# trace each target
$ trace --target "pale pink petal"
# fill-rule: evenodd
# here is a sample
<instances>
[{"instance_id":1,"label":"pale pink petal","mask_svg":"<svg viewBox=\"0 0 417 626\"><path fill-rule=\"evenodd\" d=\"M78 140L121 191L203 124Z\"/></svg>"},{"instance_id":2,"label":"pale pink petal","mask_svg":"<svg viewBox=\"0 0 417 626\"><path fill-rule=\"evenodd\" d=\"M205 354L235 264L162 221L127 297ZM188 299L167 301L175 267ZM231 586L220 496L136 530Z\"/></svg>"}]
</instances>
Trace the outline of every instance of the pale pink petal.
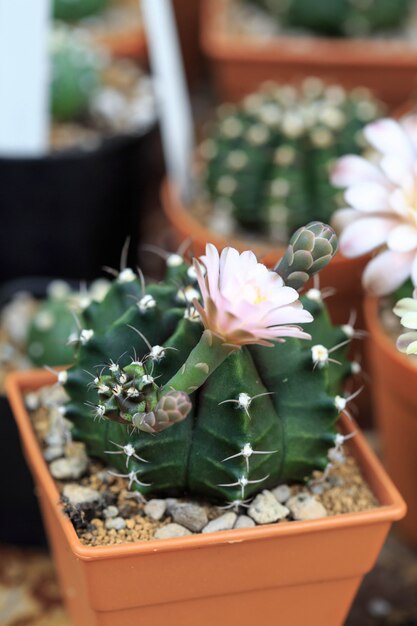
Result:
<instances>
[{"instance_id":1,"label":"pale pink petal","mask_svg":"<svg viewBox=\"0 0 417 626\"><path fill-rule=\"evenodd\" d=\"M365 217L357 220L346 227L339 239L339 249L345 257L352 258L363 255L380 246L386 243L390 231L397 226L398 221L381 217Z\"/></svg>"},{"instance_id":2,"label":"pale pink petal","mask_svg":"<svg viewBox=\"0 0 417 626\"><path fill-rule=\"evenodd\" d=\"M371 145L384 155L394 154L410 163L414 158L414 152L412 144L402 126L396 120L385 118L376 121L366 126L364 130L365 137Z\"/></svg>"},{"instance_id":3,"label":"pale pink petal","mask_svg":"<svg viewBox=\"0 0 417 626\"><path fill-rule=\"evenodd\" d=\"M339 187L348 187L359 183L372 181L377 182L384 182L384 177L383 176L376 166L365 159L355 155L346 155L337 160L331 174L331 181L334 186Z\"/></svg>"},{"instance_id":4,"label":"pale pink petal","mask_svg":"<svg viewBox=\"0 0 417 626\"><path fill-rule=\"evenodd\" d=\"M416 287L417 285L417 255L416 255L413 260L412 264L411 273L411 278L414 286ZM417 292L416 295L413 297L417 297Z\"/></svg>"},{"instance_id":5,"label":"pale pink petal","mask_svg":"<svg viewBox=\"0 0 417 626\"><path fill-rule=\"evenodd\" d=\"M411 331L401 335L397 340L397 347L400 352L408 354L408 355L417 353L417 332Z\"/></svg>"},{"instance_id":6,"label":"pale pink petal","mask_svg":"<svg viewBox=\"0 0 417 626\"><path fill-rule=\"evenodd\" d=\"M401 124L407 134L408 135L417 155L417 114L411 114L403 117L400 121Z\"/></svg>"},{"instance_id":7,"label":"pale pink petal","mask_svg":"<svg viewBox=\"0 0 417 626\"><path fill-rule=\"evenodd\" d=\"M362 216L353 208L341 208L336 211L332 216L331 225L338 234L350 224Z\"/></svg>"},{"instance_id":8,"label":"pale pink petal","mask_svg":"<svg viewBox=\"0 0 417 626\"><path fill-rule=\"evenodd\" d=\"M394 251L403 252L408 252L417 248L417 229L411 225L405 224L399 224L389 233L387 241L388 248Z\"/></svg>"},{"instance_id":9,"label":"pale pink petal","mask_svg":"<svg viewBox=\"0 0 417 626\"><path fill-rule=\"evenodd\" d=\"M206 255L201 257L201 260L204 264L206 268L206 274L208 281L208 286L210 293L214 296L218 290L219 286L219 254L217 248L212 244L206 244Z\"/></svg>"},{"instance_id":10,"label":"pale pink petal","mask_svg":"<svg viewBox=\"0 0 417 626\"><path fill-rule=\"evenodd\" d=\"M390 189L381 184L372 182L361 183L348 188L345 193L346 202L358 211L367 212L380 212L389 211L389 197Z\"/></svg>"},{"instance_id":11,"label":"pale pink petal","mask_svg":"<svg viewBox=\"0 0 417 626\"><path fill-rule=\"evenodd\" d=\"M410 275L414 256L413 253L403 253L387 250L377 255L366 267L363 276L363 284L366 290L371 294L377 296L383 296L391 293L401 286Z\"/></svg>"},{"instance_id":12,"label":"pale pink petal","mask_svg":"<svg viewBox=\"0 0 417 626\"><path fill-rule=\"evenodd\" d=\"M411 171L410 163L397 155L393 155L386 155L381 159L380 166L386 177L393 185L402 185L410 176Z\"/></svg>"}]
</instances>

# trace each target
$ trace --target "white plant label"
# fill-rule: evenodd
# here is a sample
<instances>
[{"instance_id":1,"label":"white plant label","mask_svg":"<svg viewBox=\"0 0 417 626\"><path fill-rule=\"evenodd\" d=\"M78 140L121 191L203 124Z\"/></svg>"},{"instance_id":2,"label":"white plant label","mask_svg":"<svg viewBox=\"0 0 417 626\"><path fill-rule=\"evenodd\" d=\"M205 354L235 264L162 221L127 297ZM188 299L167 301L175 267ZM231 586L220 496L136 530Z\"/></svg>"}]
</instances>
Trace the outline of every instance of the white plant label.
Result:
<instances>
[{"instance_id":1,"label":"white plant label","mask_svg":"<svg viewBox=\"0 0 417 626\"><path fill-rule=\"evenodd\" d=\"M167 169L169 174L174 180L179 188L183 198L187 199L190 192L190 175L194 146L194 134L191 108L186 83L173 9L170 0L142 0L141 5L144 18L159 114L164 151Z\"/></svg>"},{"instance_id":2,"label":"white plant label","mask_svg":"<svg viewBox=\"0 0 417 626\"><path fill-rule=\"evenodd\" d=\"M49 41L51 4L50 0L0 0L0 156L38 156L48 151L49 117Z\"/></svg>"}]
</instances>

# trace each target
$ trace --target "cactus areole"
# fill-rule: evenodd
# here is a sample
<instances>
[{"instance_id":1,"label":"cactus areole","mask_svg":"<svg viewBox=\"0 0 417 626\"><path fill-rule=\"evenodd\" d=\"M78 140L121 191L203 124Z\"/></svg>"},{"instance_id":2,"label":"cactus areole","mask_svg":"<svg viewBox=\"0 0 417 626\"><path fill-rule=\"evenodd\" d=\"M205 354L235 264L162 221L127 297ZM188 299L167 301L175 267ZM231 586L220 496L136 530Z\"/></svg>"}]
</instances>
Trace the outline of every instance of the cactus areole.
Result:
<instances>
[{"instance_id":1,"label":"cactus areole","mask_svg":"<svg viewBox=\"0 0 417 626\"><path fill-rule=\"evenodd\" d=\"M345 327L333 327L317 288L300 298L297 290L335 254L337 243L333 230L315 222L296 232L282 261L273 271L258 262L252 252L239 253L230 247L220 253L208 244L206 255L192 265L178 255L168 256L166 279L160 283L147 285L129 269L122 270L102 302L94 302L85 310L76 361L66 376L65 387L70 399L65 407L65 416L72 421L74 438L84 441L90 454L109 463L129 479L130 486L145 494L190 494L222 503L239 504L259 491L286 481L304 481L314 470L326 468L329 449L338 444L336 425L341 408L348 401L339 394L343 379L354 371L346 356L348 334Z\"/></svg>"}]
</instances>

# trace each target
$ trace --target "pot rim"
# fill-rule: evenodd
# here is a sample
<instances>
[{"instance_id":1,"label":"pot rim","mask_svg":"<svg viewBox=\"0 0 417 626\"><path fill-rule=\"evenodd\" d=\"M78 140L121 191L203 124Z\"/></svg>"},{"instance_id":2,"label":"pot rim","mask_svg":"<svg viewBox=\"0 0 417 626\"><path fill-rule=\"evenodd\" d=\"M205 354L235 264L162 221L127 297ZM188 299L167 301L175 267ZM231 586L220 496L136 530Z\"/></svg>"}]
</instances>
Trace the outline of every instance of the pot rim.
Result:
<instances>
[{"instance_id":1,"label":"pot rim","mask_svg":"<svg viewBox=\"0 0 417 626\"><path fill-rule=\"evenodd\" d=\"M185 230L189 233L193 233L191 239L196 240L205 247L205 242L211 242L219 248L231 246L241 250L244 246L253 251L256 255L265 265L270 266L275 265L277 261L285 252L286 246L281 245L273 246L266 243L260 243L244 237L240 237L233 234L230 236L219 234L200 222L186 207L181 198L178 187L172 179L167 176L162 182L161 191L162 208L170 222L175 225L179 231ZM371 255L364 255L355 259L345 257L338 251L331 262L331 266L337 265L341 266L343 263L347 268L354 262L364 258L368 259ZM185 229L181 228L180 224L186 225Z\"/></svg>"},{"instance_id":2,"label":"pot rim","mask_svg":"<svg viewBox=\"0 0 417 626\"><path fill-rule=\"evenodd\" d=\"M417 47L414 42L398 39L343 38L339 39L312 35L301 35L297 36L279 35L264 41L260 38L247 35L230 36L224 29L224 0L202 0L200 38L203 51L211 57L222 59L235 59L237 55L240 60L276 62L277 58L301 65L305 63L306 57L312 63L338 66L342 65L355 66L373 65L386 67L391 66L415 67L417 63ZM416 55L411 54L414 50Z\"/></svg>"},{"instance_id":3,"label":"pot rim","mask_svg":"<svg viewBox=\"0 0 417 626\"><path fill-rule=\"evenodd\" d=\"M364 311L366 326L370 335L384 355L396 363L398 367L408 371L417 377L417 367L411 363L411 359L397 349L395 344L386 333L380 320L379 313L380 298L368 295L365 295L364 302Z\"/></svg>"},{"instance_id":4,"label":"pot rim","mask_svg":"<svg viewBox=\"0 0 417 626\"><path fill-rule=\"evenodd\" d=\"M304 521L246 529L238 529L172 539L92 547L84 546L80 541L70 521L61 510L59 493L42 453L31 425L29 416L25 406L22 392L26 390L34 390L48 384L52 384L56 379L54 375L47 371L38 369L11 373L6 380L6 390L20 433L31 468L40 482L60 524L73 553L82 560L87 561L151 554L155 552L168 552L182 550L192 550L241 542L265 540L271 537L287 537L348 527L355 527L399 520L406 514L406 504L353 420L344 415L341 421L343 430L348 433L356 431L357 435L351 440L350 445L381 504L378 508L363 512L338 515L310 521Z\"/></svg>"}]
</instances>

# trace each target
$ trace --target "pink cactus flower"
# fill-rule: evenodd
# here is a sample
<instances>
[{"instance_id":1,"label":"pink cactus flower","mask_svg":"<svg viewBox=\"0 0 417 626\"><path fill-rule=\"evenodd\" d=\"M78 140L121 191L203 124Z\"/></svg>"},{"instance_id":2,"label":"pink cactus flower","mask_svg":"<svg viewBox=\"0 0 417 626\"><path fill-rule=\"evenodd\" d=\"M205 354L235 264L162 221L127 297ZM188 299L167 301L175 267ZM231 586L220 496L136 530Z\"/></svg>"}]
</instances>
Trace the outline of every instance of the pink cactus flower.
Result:
<instances>
[{"instance_id":1,"label":"pink cactus flower","mask_svg":"<svg viewBox=\"0 0 417 626\"><path fill-rule=\"evenodd\" d=\"M226 343L241 346L248 344L272 345L271 341L282 341L284 337L295 337L303 339L311 339L310 335L294 324L311 322L313 319L310 313L303 309L298 293L295 289L284 285L282 278L274 271L268 270L266 266L258 262L253 252L247 251L240 254L236 249L227 246L220 255L214 245L207 243L205 256L200 257L204 267L196 259L194 263L203 300L203 306L196 300L195 305L206 328Z\"/></svg>"},{"instance_id":2,"label":"pink cactus flower","mask_svg":"<svg viewBox=\"0 0 417 626\"><path fill-rule=\"evenodd\" d=\"M333 185L346 188L345 198L349 207L341 209L334 214L333 225L340 234L339 248L345 257L356 257L377 249L377 255L368 263L363 276L364 287L371 293L378 296L391 293L410 277L417 287L417 114L405 117L398 122L392 119L382 119L368 125L364 131L366 139L378 154L375 162L353 155L347 155L338 160L332 174Z\"/></svg>"}]
</instances>

